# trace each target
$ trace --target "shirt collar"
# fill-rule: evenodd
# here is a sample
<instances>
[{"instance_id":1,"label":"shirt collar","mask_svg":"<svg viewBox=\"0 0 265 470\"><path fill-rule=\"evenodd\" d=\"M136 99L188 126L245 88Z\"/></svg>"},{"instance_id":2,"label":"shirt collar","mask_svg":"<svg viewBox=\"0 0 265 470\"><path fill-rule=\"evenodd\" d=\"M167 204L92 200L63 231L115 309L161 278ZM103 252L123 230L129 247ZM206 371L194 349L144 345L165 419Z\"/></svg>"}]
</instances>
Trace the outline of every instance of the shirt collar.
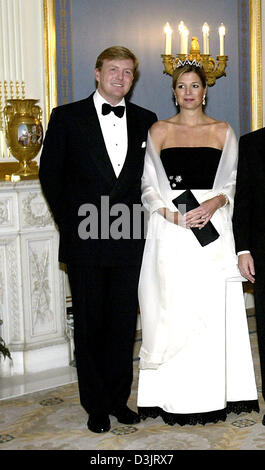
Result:
<instances>
[{"instance_id":1,"label":"shirt collar","mask_svg":"<svg viewBox=\"0 0 265 470\"><path fill-rule=\"evenodd\" d=\"M107 103L109 104L106 99L102 97L98 90L96 90L93 96L95 106L98 113L101 113L102 105L103 103ZM121 101L116 105L114 106L125 106L125 101L124 96Z\"/></svg>"}]
</instances>

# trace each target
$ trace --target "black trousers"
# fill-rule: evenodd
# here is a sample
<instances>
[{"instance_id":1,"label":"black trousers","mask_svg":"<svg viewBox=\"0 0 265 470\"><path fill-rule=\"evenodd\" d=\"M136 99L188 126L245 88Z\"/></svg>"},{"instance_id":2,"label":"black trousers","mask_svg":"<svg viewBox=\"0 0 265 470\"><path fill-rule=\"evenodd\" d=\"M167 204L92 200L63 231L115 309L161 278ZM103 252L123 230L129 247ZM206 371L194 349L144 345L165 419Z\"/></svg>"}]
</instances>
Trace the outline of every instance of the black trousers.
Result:
<instances>
[{"instance_id":1,"label":"black trousers","mask_svg":"<svg viewBox=\"0 0 265 470\"><path fill-rule=\"evenodd\" d=\"M68 273L72 296L74 323L74 333L75 351L80 397L81 404L88 413L107 413L126 404L130 394L133 375L133 354L138 304L138 285L140 266L118 267L100 267L68 265Z\"/></svg>"},{"instance_id":2,"label":"black trousers","mask_svg":"<svg viewBox=\"0 0 265 470\"><path fill-rule=\"evenodd\" d=\"M261 372L262 384L262 395L265 400L265 270L264 266L260 265L259 259L255 264L255 277L254 290L255 310L256 316L257 332L259 351Z\"/></svg>"}]
</instances>

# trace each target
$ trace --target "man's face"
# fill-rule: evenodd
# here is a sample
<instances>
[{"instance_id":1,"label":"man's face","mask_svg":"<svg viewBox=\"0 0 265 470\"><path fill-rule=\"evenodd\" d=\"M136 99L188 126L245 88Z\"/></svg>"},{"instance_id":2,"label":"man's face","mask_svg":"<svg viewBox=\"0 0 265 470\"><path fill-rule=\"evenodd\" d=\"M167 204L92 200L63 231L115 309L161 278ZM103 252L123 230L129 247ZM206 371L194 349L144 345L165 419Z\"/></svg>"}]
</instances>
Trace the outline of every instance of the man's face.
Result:
<instances>
[{"instance_id":1,"label":"man's face","mask_svg":"<svg viewBox=\"0 0 265 470\"><path fill-rule=\"evenodd\" d=\"M112 60L105 59L101 69L95 69L95 77L98 83L98 91L110 104L114 105L118 104L121 100L129 91L132 85L134 76L134 64L132 59L110 59Z\"/></svg>"}]
</instances>

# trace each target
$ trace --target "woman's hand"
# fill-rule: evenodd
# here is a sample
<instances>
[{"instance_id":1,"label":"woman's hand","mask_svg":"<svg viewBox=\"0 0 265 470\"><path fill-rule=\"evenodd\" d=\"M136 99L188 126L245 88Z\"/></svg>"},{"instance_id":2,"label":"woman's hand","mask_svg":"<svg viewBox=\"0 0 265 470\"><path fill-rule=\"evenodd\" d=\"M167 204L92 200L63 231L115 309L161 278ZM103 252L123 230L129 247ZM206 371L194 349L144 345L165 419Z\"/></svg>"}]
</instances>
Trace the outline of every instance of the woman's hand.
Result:
<instances>
[{"instance_id":1,"label":"woman's hand","mask_svg":"<svg viewBox=\"0 0 265 470\"><path fill-rule=\"evenodd\" d=\"M185 228L189 228L190 227L186 227L186 217L179 212L173 212L168 209L164 207L159 209L158 210L157 212L165 218L165 219L174 224L177 225L181 226Z\"/></svg>"},{"instance_id":2,"label":"woman's hand","mask_svg":"<svg viewBox=\"0 0 265 470\"><path fill-rule=\"evenodd\" d=\"M226 204L226 199L224 195L219 195L215 197L203 202L199 207L190 211L183 215L179 212L173 212L166 208L162 208L158 210L161 215L170 222L188 229L195 227L202 228L207 224L217 209L221 207Z\"/></svg>"},{"instance_id":3,"label":"woman's hand","mask_svg":"<svg viewBox=\"0 0 265 470\"><path fill-rule=\"evenodd\" d=\"M212 217L215 212L226 203L226 199L224 195L219 195L201 203L199 207L190 211L185 214L186 228L190 228L197 227L201 229L207 224Z\"/></svg>"}]
</instances>

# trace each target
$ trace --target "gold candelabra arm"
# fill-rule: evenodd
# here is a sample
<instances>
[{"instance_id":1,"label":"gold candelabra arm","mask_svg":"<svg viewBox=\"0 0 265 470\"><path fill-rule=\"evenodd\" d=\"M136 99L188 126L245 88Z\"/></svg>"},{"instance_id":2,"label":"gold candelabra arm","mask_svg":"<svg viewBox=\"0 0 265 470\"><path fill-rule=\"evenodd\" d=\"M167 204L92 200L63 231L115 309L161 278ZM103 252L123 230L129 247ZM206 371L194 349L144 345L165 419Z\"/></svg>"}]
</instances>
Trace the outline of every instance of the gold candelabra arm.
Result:
<instances>
[{"instance_id":1,"label":"gold candelabra arm","mask_svg":"<svg viewBox=\"0 0 265 470\"><path fill-rule=\"evenodd\" d=\"M228 56L224 55L222 56L217 56L218 66L217 72L218 72L217 78L221 77L222 76L226 76L226 72L225 71L228 59Z\"/></svg>"},{"instance_id":2,"label":"gold candelabra arm","mask_svg":"<svg viewBox=\"0 0 265 470\"><path fill-rule=\"evenodd\" d=\"M208 55L202 53L201 58L201 63L206 75L207 81L208 86L213 86L218 78L219 78L226 75L225 69L227 64L228 56L217 56L217 60L214 59Z\"/></svg>"},{"instance_id":3,"label":"gold candelabra arm","mask_svg":"<svg viewBox=\"0 0 265 470\"><path fill-rule=\"evenodd\" d=\"M174 67L173 66L173 61L174 59L173 55L166 54L162 54L161 56L163 61L164 66L164 70L163 73L167 74L172 76L173 74Z\"/></svg>"}]
</instances>

